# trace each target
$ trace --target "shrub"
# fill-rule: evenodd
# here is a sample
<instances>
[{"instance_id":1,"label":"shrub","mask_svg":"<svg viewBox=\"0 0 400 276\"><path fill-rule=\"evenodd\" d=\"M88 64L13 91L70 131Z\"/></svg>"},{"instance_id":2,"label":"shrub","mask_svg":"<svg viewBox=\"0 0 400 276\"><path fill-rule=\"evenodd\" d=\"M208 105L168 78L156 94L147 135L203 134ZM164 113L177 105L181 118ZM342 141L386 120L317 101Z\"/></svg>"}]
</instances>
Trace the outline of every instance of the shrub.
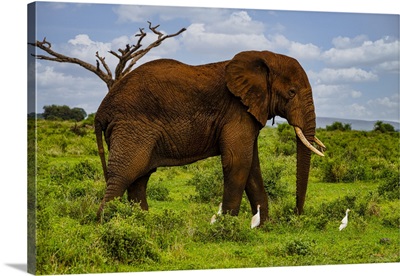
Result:
<instances>
[{"instance_id":1,"label":"shrub","mask_svg":"<svg viewBox=\"0 0 400 276\"><path fill-rule=\"evenodd\" d=\"M291 126L287 123L281 123L283 124L278 124L278 128L277 126L279 140L284 143L292 141L292 142L296 141L296 137L293 130L293 127Z\"/></svg>"},{"instance_id":2,"label":"shrub","mask_svg":"<svg viewBox=\"0 0 400 276\"><path fill-rule=\"evenodd\" d=\"M58 218L54 220L49 231L38 231L37 244L37 274L69 274L82 273L84 267L100 267L106 259L100 246L97 246L98 240L98 233L94 230L92 226L85 225L81 225L76 221L70 218Z\"/></svg>"},{"instance_id":3,"label":"shrub","mask_svg":"<svg viewBox=\"0 0 400 276\"><path fill-rule=\"evenodd\" d=\"M325 158L312 158L313 166L319 170L323 182L350 182L368 180L373 180L386 178L391 174L390 171L394 171L398 172L399 151L393 150L398 147L399 133L362 132L363 131L340 132L332 133L323 131L318 134L323 141L327 144L327 149Z\"/></svg>"},{"instance_id":4,"label":"shrub","mask_svg":"<svg viewBox=\"0 0 400 276\"><path fill-rule=\"evenodd\" d=\"M326 214L330 214L330 218L336 218L338 219L344 217L346 209L348 208L350 209L354 209L356 205L356 201L357 197L353 195L347 195L342 198L337 198L336 200L329 202L323 202L318 209L320 213Z\"/></svg>"},{"instance_id":5,"label":"shrub","mask_svg":"<svg viewBox=\"0 0 400 276\"><path fill-rule=\"evenodd\" d=\"M87 179L94 180L102 178L102 173L99 168L98 163L88 160L82 160L75 164L73 164L66 162L55 165L50 168L50 176L52 180L58 181L62 180L71 181L77 181L75 180L81 181Z\"/></svg>"},{"instance_id":6,"label":"shrub","mask_svg":"<svg viewBox=\"0 0 400 276\"><path fill-rule=\"evenodd\" d=\"M87 118L82 121L82 126L89 126L94 127L95 113L92 113L88 115Z\"/></svg>"},{"instance_id":7,"label":"shrub","mask_svg":"<svg viewBox=\"0 0 400 276\"><path fill-rule=\"evenodd\" d=\"M340 131L350 131L351 129L351 124L347 124L343 125L343 123L339 122L333 122L335 123L331 123L333 124L329 126L326 126L326 130L331 131L339 130Z\"/></svg>"},{"instance_id":8,"label":"shrub","mask_svg":"<svg viewBox=\"0 0 400 276\"><path fill-rule=\"evenodd\" d=\"M250 231L250 225L242 225L240 219L236 216L232 216L228 214L217 217L219 218L217 220L214 224L208 225L203 231L199 230L195 235L195 239L204 242L219 242L223 241L242 242L247 242L251 240L253 236L251 234L255 232Z\"/></svg>"},{"instance_id":9,"label":"shrub","mask_svg":"<svg viewBox=\"0 0 400 276\"><path fill-rule=\"evenodd\" d=\"M98 168L98 163L91 162L88 160L83 160L76 164L73 169L73 172L75 179L81 180L88 179L95 179L95 177L101 177L101 173Z\"/></svg>"},{"instance_id":10,"label":"shrub","mask_svg":"<svg viewBox=\"0 0 400 276\"><path fill-rule=\"evenodd\" d=\"M134 264L139 264L151 260L158 261L160 258L157 248L153 243L151 243L146 235L146 229L142 226L135 225L135 222L132 218L128 219L124 219L117 217L115 217L103 225L102 240L106 252L115 260L123 263Z\"/></svg>"},{"instance_id":11,"label":"shrub","mask_svg":"<svg viewBox=\"0 0 400 276\"><path fill-rule=\"evenodd\" d=\"M387 171L386 174L386 178L382 180L381 184L378 187L378 191L379 195L384 196L390 200L399 199L400 191L399 173L396 171Z\"/></svg>"},{"instance_id":12,"label":"shrub","mask_svg":"<svg viewBox=\"0 0 400 276\"><path fill-rule=\"evenodd\" d=\"M142 212L140 208L139 204L134 204L120 198L116 198L106 203L102 214L102 222L106 222L110 221L116 217L119 217L125 219L131 217L133 217L136 213L141 212Z\"/></svg>"},{"instance_id":13,"label":"shrub","mask_svg":"<svg viewBox=\"0 0 400 276\"><path fill-rule=\"evenodd\" d=\"M380 214L382 226L383 225L387 227L393 227L399 229L400 227L400 215L399 210L400 206L399 201L395 201L397 202L392 202L389 204L381 208L381 214Z\"/></svg>"},{"instance_id":14,"label":"shrub","mask_svg":"<svg viewBox=\"0 0 400 276\"><path fill-rule=\"evenodd\" d=\"M193 195L193 199L201 202L207 203L212 202L220 202L222 196L223 188L223 176L221 168L212 168L214 169L200 170L196 171L194 175L187 183L189 185L193 185L198 195L194 196Z\"/></svg>"},{"instance_id":15,"label":"shrub","mask_svg":"<svg viewBox=\"0 0 400 276\"><path fill-rule=\"evenodd\" d=\"M296 153L296 137L294 133L293 129L289 124L285 123L281 124L278 124L277 130L278 130L279 143L276 144L276 155L280 155L281 154L287 156L292 155Z\"/></svg>"},{"instance_id":16,"label":"shrub","mask_svg":"<svg viewBox=\"0 0 400 276\"><path fill-rule=\"evenodd\" d=\"M161 177L157 183L148 186L147 190L147 194L149 198L154 200L161 201L170 201L171 199L169 196L169 192L168 188L164 186L161 182L162 182L162 178Z\"/></svg>"},{"instance_id":17,"label":"shrub","mask_svg":"<svg viewBox=\"0 0 400 276\"><path fill-rule=\"evenodd\" d=\"M156 242L160 249L165 249L174 244L175 244L176 240L183 236L187 231L185 231L187 221L184 219L187 217L185 212L178 212L174 210L166 210L160 214L149 214L145 220L146 226L149 230L151 239Z\"/></svg>"},{"instance_id":18,"label":"shrub","mask_svg":"<svg viewBox=\"0 0 400 276\"><path fill-rule=\"evenodd\" d=\"M295 206L295 200L292 199L294 198L279 198L274 204L270 204L270 216L276 220L278 222L282 223L287 224L287 222L291 221L293 216L298 216L294 214Z\"/></svg>"},{"instance_id":19,"label":"shrub","mask_svg":"<svg viewBox=\"0 0 400 276\"><path fill-rule=\"evenodd\" d=\"M389 132L393 132L395 131L394 127L390 124L386 123L384 123L381 121L377 121L374 125L374 131L378 131L384 133Z\"/></svg>"},{"instance_id":20,"label":"shrub","mask_svg":"<svg viewBox=\"0 0 400 276\"><path fill-rule=\"evenodd\" d=\"M80 108L71 108L65 105L59 106L61 105L52 105L48 106L43 106L44 111L43 116L46 120L69 120L82 121L86 116L87 115L84 109Z\"/></svg>"},{"instance_id":21,"label":"shrub","mask_svg":"<svg viewBox=\"0 0 400 276\"><path fill-rule=\"evenodd\" d=\"M289 192L288 191L288 184L285 180L284 176L287 174L291 174L291 167L288 167L287 162L295 163L291 161L293 160L287 161L286 162L286 158L283 160L274 160L276 159L266 160L266 164L262 164L262 170L263 184L268 194L271 199L275 199L286 196Z\"/></svg>"},{"instance_id":22,"label":"shrub","mask_svg":"<svg viewBox=\"0 0 400 276\"><path fill-rule=\"evenodd\" d=\"M297 255L304 256L312 253L312 249L313 245L315 242L307 241L300 239L296 239L292 241L291 241L286 244L285 249L287 255Z\"/></svg>"}]
</instances>

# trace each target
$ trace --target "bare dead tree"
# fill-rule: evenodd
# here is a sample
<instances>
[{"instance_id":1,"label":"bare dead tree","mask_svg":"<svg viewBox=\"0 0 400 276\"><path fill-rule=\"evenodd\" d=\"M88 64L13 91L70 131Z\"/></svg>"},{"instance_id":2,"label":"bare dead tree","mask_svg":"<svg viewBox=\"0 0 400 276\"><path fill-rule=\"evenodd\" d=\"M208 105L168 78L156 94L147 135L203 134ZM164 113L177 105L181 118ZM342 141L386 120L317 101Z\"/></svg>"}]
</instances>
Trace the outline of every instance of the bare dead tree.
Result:
<instances>
[{"instance_id":1,"label":"bare dead tree","mask_svg":"<svg viewBox=\"0 0 400 276\"><path fill-rule=\"evenodd\" d=\"M111 89L115 82L122 78L131 71L136 62L145 55L152 49L160 45L165 40L177 36L187 29L183 28L174 34L166 35L157 30L160 25L155 26L153 27L151 22L148 21L149 26L148 27L153 33L157 35L157 39L142 50L142 41L146 35L144 28L140 28L139 33L135 35L138 39L135 45L126 44L125 49L118 49L118 52L113 51L109 51L113 56L117 57L119 61L115 68L114 75L105 61L105 57L101 57L97 51L95 54L96 58L96 65L93 65L77 58L67 56L54 51L51 48L51 43L44 38L43 41L37 41L34 43L28 43L28 44L39 48L47 53L49 55L39 55L31 54L39 60L45 60L77 64L94 73L102 80L105 82L109 90Z\"/></svg>"}]
</instances>

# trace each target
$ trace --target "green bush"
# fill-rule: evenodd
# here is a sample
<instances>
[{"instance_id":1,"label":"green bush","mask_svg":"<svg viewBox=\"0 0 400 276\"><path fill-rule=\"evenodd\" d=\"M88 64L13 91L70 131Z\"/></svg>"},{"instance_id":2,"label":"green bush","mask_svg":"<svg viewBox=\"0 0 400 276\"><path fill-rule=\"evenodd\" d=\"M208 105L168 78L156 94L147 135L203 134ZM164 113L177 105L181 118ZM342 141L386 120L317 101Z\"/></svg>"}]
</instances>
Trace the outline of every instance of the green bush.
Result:
<instances>
[{"instance_id":1,"label":"green bush","mask_svg":"<svg viewBox=\"0 0 400 276\"><path fill-rule=\"evenodd\" d=\"M378 131L383 133L390 132L394 132L395 130L393 126L393 125L386 123L381 122L383 121L377 121L374 125L374 131Z\"/></svg>"},{"instance_id":2,"label":"green bush","mask_svg":"<svg viewBox=\"0 0 400 276\"><path fill-rule=\"evenodd\" d=\"M400 216L398 203L398 201L396 206L396 203L391 203L384 207L381 211L381 224L387 227L392 227L396 229L400 229Z\"/></svg>"},{"instance_id":3,"label":"green bush","mask_svg":"<svg viewBox=\"0 0 400 276\"><path fill-rule=\"evenodd\" d=\"M81 122L82 124L82 126L89 126L94 127L95 113L92 113L88 115L86 119L85 119Z\"/></svg>"},{"instance_id":4,"label":"green bush","mask_svg":"<svg viewBox=\"0 0 400 276\"><path fill-rule=\"evenodd\" d=\"M321 213L326 214L331 218L335 218L336 219L344 217L346 209L354 209L356 205L356 201L357 197L353 195L345 195L347 196L337 198L333 201L327 202L323 202L317 210Z\"/></svg>"},{"instance_id":5,"label":"green bush","mask_svg":"<svg viewBox=\"0 0 400 276\"><path fill-rule=\"evenodd\" d=\"M121 219L126 219L132 217L134 217L139 212L143 212L140 208L139 204L136 204L128 202L125 198L115 198L105 204L102 215L102 222L106 222L110 221L116 217L123 218Z\"/></svg>"},{"instance_id":6,"label":"green bush","mask_svg":"<svg viewBox=\"0 0 400 276\"><path fill-rule=\"evenodd\" d=\"M93 231L92 225L81 225L74 219L66 217L67 218L57 218L57 220L53 220L50 231L45 231L39 230L37 234L37 262L38 274L69 274L82 273L86 267L94 267L101 268L106 260L103 249L98 244L98 235L97 231Z\"/></svg>"},{"instance_id":7,"label":"green bush","mask_svg":"<svg viewBox=\"0 0 400 276\"><path fill-rule=\"evenodd\" d=\"M291 221L293 216L298 216L294 214L295 206L295 201L293 197L286 197L282 198L282 197L273 201L269 206L269 215L273 221L282 225L286 226L289 221Z\"/></svg>"},{"instance_id":8,"label":"green bush","mask_svg":"<svg viewBox=\"0 0 400 276\"><path fill-rule=\"evenodd\" d=\"M350 131L351 129L351 124L346 124L342 125L344 124L340 122L333 122L335 123L331 123L333 124L329 126L326 126L326 130L331 131L339 130L340 131Z\"/></svg>"},{"instance_id":9,"label":"green bush","mask_svg":"<svg viewBox=\"0 0 400 276\"><path fill-rule=\"evenodd\" d=\"M361 132L356 131L344 132L329 132L323 131L318 134L327 146L326 155L324 158L312 158L312 165L319 173L321 180L325 182L349 182L375 180L386 178L392 174L387 172L396 170L393 168L398 168L399 152L393 149L398 147L399 133Z\"/></svg>"},{"instance_id":10,"label":"green bush","mask_svg":"<svg viewBox=\"0 0 400 276\"><path fill-rule=\"evenodd\" d=\"M250 230L250 221L248 225L243 225L241 220L236 216L224 215L220 215L214 224L208 225L205 229L197 231L195 235L195 240L206 242L220 242L224 241L237 242L248 242L254 238L252 234L255 232Z\"/></svg>"},{"instance_id":11,"label":"green bush","mask_svg":"<svg viewBox=\"0 0 400 276\"><path fill-rule=\"evenodd\" d=\"M191 197L195 200L199 202L207 202L207 203L211 202L215 203L221 201L223 190L223 176L221 168L214 168L213 169L201 170L196 171L191 179L186 183L189 185L194 185L197 195Z\"/></svg>"},{"instance_id":12,"label":"green bush","mask_svg":"<svg viewBox=\"0 0 400 276\"><path fill-rule=\"evenodd\" d=\"M277 130L278 130L279 143L276 144L276 152L275 150L276 155L280 155L281 154L285 156L287 156L295 154L297 149L296 144L296 136L294 132L293 127L286 123L282 123L284 124L278 124Z\"/></svg>"},{"instance_id":13,"label":"green bush","mask_svg":"<svg viewBox=\"0 0 400 276\"><path fill-rule=\"evenodd\" d=\"M161 177L158 182L157 180L157 183L150 185L147 188L147 195L150 199L160 201L170 201L171 199L169 196L169 192L168 188L163 185L162 182L163 179Z\"/></svg>"},{"instance_id":14,"label":"green bush","mask_svg":"<svg viewBox=\"0 0 400 276\"><path fill-rule=\"evenodd\" d=\"M400 189L399 174L397 170L392 170L390 171L386 171L386 178L383 179L378 187L378 191L379 195L384 196L389 199L391 200L398 199L400 198Z\"/></svg>"},{"instance_id":15,"label":"green bush","mask_svg":"<svg viewBox=\"0 0 400 276\"><path fill-rule=\"evenodd\" d=\"M282 160L277 160L276 161L274 157L265 159L261 167L263 180L263 184L268 194L269 198L276 199L280 197L284 197L289 194L288 187L289 186L286 176L291 175L295 166L295 159L289 159L285 158Z\"/></svg>"},{"instance_id":16,"label":"green bush","mask_svg":"<svg viewBox=\"0 0 400 276\"><path fill-rule=\"evenodd\" d=\"M148 215L145 221L145 226L150 233L150 238L158 245L160 249L166 249L170 246L174 244L177 240L186 235L187 231L185 231L187 225L186 216L185 212L178 212L173 210L166 209L163 213L158 214L154 213Z\"/></svg>"},{"instance_id":17,"label":"green bush","mask_svg":"<svg viewBox=\"0 0 400 276\"><path fill-rule=\"evenodd\" d=\"M137 225L132 217L127 219L115 217L102 226L102 241L104 245L104 249L109 255L113 259L122 263L133 264L138 264L150 261L159 261L160 257L157 247L150 240L146 235L146 230L143 226Z\"/></svg>"},{"instance_id":18,"label":"green bush","mask_svg":"<svg viewBox=\"0 0 400 276\"><path fill-rule=\"evenodd\" d=\"M99 163L86 159L87 160L82 160L75 164L71 164L70 162L65 162L54 165L50 168L50 176L52 180L59 181L82 181L86 179L95 180L102 179L103 175L97 163Z\"/></svg>"},{"instance_id":19,"label":"green bush","mask_svg":"<svg viewBox=\"0 0 400 276\"><path fill-rule=\"evenodd\" d=\"M303 256L308 255L312 253L313 246L315 242L307 241L300 239L296 239L292 241L286 243L285 250L287 255L298 255Z\"/></svg>"},{"instance_id":20,"label":"green bush","mask_svg":"<svg viewBox=\"0 0 400 276\"><path fill-rule=\"evenodd\" d=\"M82 121L87 115L87 114L84 109L75 107L71 109L71 108L65 105L51 105L49 106L45 106L43 107L44 111L43 116L46 120L67 120Z\"/></svg>"}]
</instances>

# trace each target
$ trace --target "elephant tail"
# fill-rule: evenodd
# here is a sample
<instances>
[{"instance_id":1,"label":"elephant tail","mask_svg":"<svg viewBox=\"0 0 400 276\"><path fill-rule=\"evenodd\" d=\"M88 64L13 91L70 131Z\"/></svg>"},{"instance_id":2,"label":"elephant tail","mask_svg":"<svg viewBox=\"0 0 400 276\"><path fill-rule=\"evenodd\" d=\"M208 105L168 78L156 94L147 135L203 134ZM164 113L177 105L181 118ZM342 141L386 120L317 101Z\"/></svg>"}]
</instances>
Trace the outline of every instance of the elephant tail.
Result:
<instances>
[{"instance_id":1,"label":"elephant tail","mask_svg":"<svg viewBox=\"0 0 400 276\"><path fill-rule=\"evenodd\" d=\"M102 125L99 121L95 120L95 132L98 150L99 155L101 160L103 172L105 179L106 183L108 179L107 167L105 158L105 154L103 140L103 130Z\"/></svg>"}]
</instances>

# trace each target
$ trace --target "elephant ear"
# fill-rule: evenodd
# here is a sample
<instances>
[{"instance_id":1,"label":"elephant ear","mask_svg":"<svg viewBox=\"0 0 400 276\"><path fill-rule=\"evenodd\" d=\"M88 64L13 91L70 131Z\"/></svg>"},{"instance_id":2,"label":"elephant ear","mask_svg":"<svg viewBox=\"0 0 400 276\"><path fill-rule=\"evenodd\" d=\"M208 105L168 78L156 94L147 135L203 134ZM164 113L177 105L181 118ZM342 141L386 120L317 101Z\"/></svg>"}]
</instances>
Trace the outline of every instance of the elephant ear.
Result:
<instances>
[{"instance_id":1,"label":"elephant ear","mask_svg":"<svg viewBox=\"0 0 400 276\"><path fill-rule=\"evenodd\" d=\"M225 79L227 86L231 93L240 98L242 103L248 108L248 112L251 113L264 127L267 121L269 110L268 111L269 92L268 90L269 68L261 52L253 51L249 51L247 52L242 52L236 55L227 65L225 69L226 70Z\"/></svg>"}]
</instances>

